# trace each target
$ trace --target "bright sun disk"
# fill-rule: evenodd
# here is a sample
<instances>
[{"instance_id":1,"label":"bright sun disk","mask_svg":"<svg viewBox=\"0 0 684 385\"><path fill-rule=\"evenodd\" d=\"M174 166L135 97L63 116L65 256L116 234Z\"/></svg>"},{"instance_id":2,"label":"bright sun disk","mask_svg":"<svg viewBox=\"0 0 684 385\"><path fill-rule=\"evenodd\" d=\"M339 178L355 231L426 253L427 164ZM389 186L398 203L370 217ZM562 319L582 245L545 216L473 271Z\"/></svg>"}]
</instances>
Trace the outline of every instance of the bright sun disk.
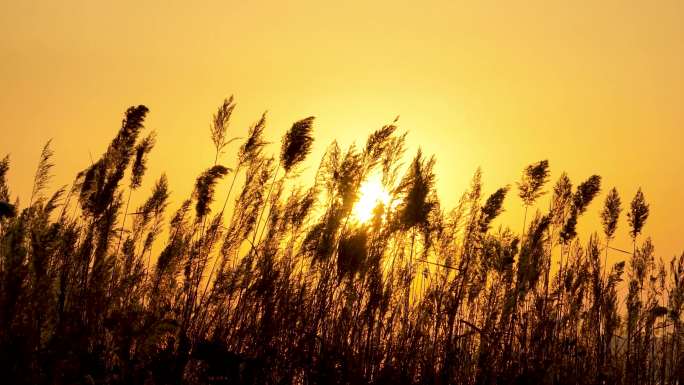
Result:
<instances>
[{"instance_id":1,"label":"bright sun disk","mask_svg":"<svg viewBox=\"0 0 684 385\"><path fill-rule=\"evenodd\" d=\"M373 212L376 207L381 204L387 207L390 202L391 198L389 193L382 184L380 176L376 175L368 179L362 183L359 189L359 199L355 204L353 210L354 217L360 222L363 223L369 221L373 216Z\"/></svg>"}]
</instances>

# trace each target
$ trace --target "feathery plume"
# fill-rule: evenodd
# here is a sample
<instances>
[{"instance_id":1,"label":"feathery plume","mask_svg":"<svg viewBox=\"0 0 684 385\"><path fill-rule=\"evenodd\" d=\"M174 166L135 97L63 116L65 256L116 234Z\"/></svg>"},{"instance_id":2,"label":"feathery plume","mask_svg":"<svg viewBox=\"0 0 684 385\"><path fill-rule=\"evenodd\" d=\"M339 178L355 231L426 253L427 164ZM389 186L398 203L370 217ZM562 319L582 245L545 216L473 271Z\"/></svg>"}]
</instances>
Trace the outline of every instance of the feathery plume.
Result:
<instances>
[{"instance_id":1,"label":"feathery plume","mask_svg":"<svg viewBox=\"0 0 684 385\"><path fill-rule=\"evenodd\" d=\"M549 174L549 165L548 160L542 160L542 161L529 165L525 168L521 181L517 183L519 190L519 196L523 201L525 206L532 206L538 198L545 194L545 192L541 190L548 180Z\"/></svg>"},{"instance_id":2,"label":"feathery plume","mask_svg":"<svg viewBox=\"0 0 684 385\"><path fill-rule=\"evenodd\" d=\"M395 184L399 174L399 170L404 165L401 161L405 152L405 143L407 134L405 133L399 136L394 136L390 137L385 146L385 153L381 156L382 180L383 185L387 186L391 186Z\"/></svg>"},{"instance_id":3,"label":"feathery plume","mask_svg":"<svg viewBox=\"0 0 684 385\"><path fill-rule=\"evenodd\" d=\"M632 238L636 238L641 232L649 215L649 206L645 199L644 195L640 187L631 203L630 210L628 213L628 221L631 228L630 233Z\"/></svg>"},{"instance_id":4,"label":"feathery plume","mask_svg":"<svg viewBox=\"0 0 684 385\"><path fill-rule=\"evenodd\" d=\"M137 189L141 185L144 174L146 170L146 166L147 156L154 146L156 134L152 132L135 146L135 155L132 167L131 175L130 188L133 190Z\"/></svg>"},{"instance_id":5,"label":"feathery plume","mask_svg":"<svg viewBox=\"0 0 684 385\"><path fill-rule=\"evenodd\" d=\"M351 210L358 197L358 188L362 177L363 157L352 144L347 151L334 174L335 184L337 188L337 193L342 201L342 207L345 212Z\"/></svg>"},{"instance_id":6,"label":"feathery plume","mask_svg":"<svg viewBox=\"0 0 684 385\"><path fill-rule=\"evenodd\" d=\"M593 175L579 185L578 184L577 190L572 197L572 203L570 213L565 222L559 235L562 243L566 245L577 236L576 227L579 216L585 212L588 206L600 190L601 177L597 175Z\"/></svg>"},{"instance_id":7,"label":"feathery plume","mask_svg":"<svg viewBox=\"0 0 684 385\"><path fill-rule=\"evenodd\" d=\"M42 192L47 186L51 177L50 171L54 165L50 162L53 152L50 147L52 139L50 139L44 146L41 152L40 158L34 178L34 182L29 205L35 201L33 200L38 200L42 199Z\"/></svg>"},{"instance_id":8,"label":"feathery plume","mask_svg":"<svg viewBox=\"0 0 684 385\"><path fill-rule=\"evenodd\" d=\"M210 210L209 205L213 202L214 188L219 179L229 173L230 169L221 165L217 165L208 169L197 178L195 187L196 209L197 218L201 218L208 214Z\"/></svg>"},{"instance_id":9,"label":"feathery plume","mask_svg":"<svg viewBox=\"0 0 684 385\"><path fill-rule=\"evenodd\" d=\"M9 169L10 162L9 155L6 155L0 162L0 201L9 202L10 196L9 187L6 180L6 174Z\"/></svg>"},{"instance_id":10,"label":"feathery plume","mask_svg":"<svg viewBox=\"0 0 684 385\"><path fill-rule=\"evenodd\" d=\"M486 232L489 228L491 221L495 219L499 215L503 212L503 203L507 193L509 190L509 186L506 186L499 189L491 195L489 197L484 205L481 210L480 226L480 230L482 233Z\"/></svg>"},{"instance_id":11,"label":"feathery plume","mask_svg":"<svg viewBox=\"0 0 684 385\"><path fill-rule=\"evenodd\" d=\"M6 181L6 174L9 169L9 157L7 154L0 162L0 219L14 217L16 214L16 210L13 204L9 203L10 195L9 188Z\"/></svg>"},{"instance_id":12,"label":"feathery plume","mask_svg":"<svg viewBox=\"0 0 684 385\"><path fill-rule=\"evenodd\" d=\"M606 238L611 239L614 235L617 227L619 216L622 210L621 205L621 201L616 188L612 188L606 197L603 209L601 213L601 221Z\"/></svg>"},{"instance_id":13,"label":"feathery plume","mask_svg":"<svg viewBox=\"0 0 684 385\"><path fill-rule=\"evenodd\" d=\"M568 177L567 173L563 172L556 183L553 189L553 195L552 195L550 212L554 225L559 226L563 225L571 211L573 193L572 192L572 183Z\"/></svg>"},{"instance_id":14,"label":"feathery plume","mask_svg":"<svg viewBox=\"0 0 684 385\"><path fill-rule=\"evenodd\" d=\"M210 127L211 138L216 150L215 163L218 159L218 156L223 153L225 146L235 139L227 140L226 136L230 121L231 116L235 107L234 99L232 94L229 99L225 99L217 111L213 116L212 123Z\"/></svg>"},{"instance_id":15,"label":"feathery plume","mask_svg":"<svg viewBox=\"0 0 684 385\"><path fill-rule=\"evenodd\" d=\"M427 225L429 213L438 205L434 196L434 189L435 176L433 172L433 168L435 161L434 157L425 160L420 149L419 150L413 160L409 170L397 188L397 192L404 197L398 207L399 218L400 224L403 229L409 229L415 226L422 226Z\"/></svg>"},{"instance_id":16,"label":"feathery plume","mask_svg":"<svg viewBox=\"0 0 684 385\"><path fill-rule=\"evenodd\" d=\"M266 122L266 113L263 113L259 121L250 127L247 139L245 141L241 146L238 153L238 164L243 165L253 161L258 158L261 154L263 147L269 143L263 140L263 133Z\"/></svg>"},{"instance_id":17,"label":"feathery plume","mask_svg":"<svg viewBox=\"0 0 684 385\"><path fill-rule=\"evenodd\" d=\"M545 238L547 233L546 231L551 222L550 217L548 215L540 217L540 216L535 217L530 225L530 233L525 239L521 247L518 264L517 279L518 290L520 297L523 297L529 290L535 286L541 274L543 267L544 250Z\"/></svg>"},{"instance_id":18,"label":"feathery plume","mask_svg":"<svg viewBox=\"0 0 684 385\"><path fill-rule=\"evenodd\" d=\"M281 165L287 173L306 158L310 151L313 142L312 131L313 122L315 118L312 116L296 122L292 125L291 129L287 132L283 138L281 147L280 158Z\"/></svg>"},{"instance_id":19,"label":"feathery plume","mask_svg":"<svg viewBox=\"0 0 684 385\"><path fill-rule=\"evenodd\" d=\"M157 236L161 231L163 216L164 213L168 204L169 191L168 188L168 181L166 175L162 174L155 184L151 195L143 204L139 210L141 214L139 218L142 226L146 226L150 219L156 218L145 240L143 249L148 251Z\"/></svg>"},{"instance_id":20,"label":"feathery plume","mask_svg":"<svg viewBox=\"0 0 684 385\"><path fill-rule=\"evenodd\" d=\"M168 184L168 180L166 174L162 174L155 184L152 194L148 199L142 206L142 211L149 213L160 213L164 212L167 206L167 202L169 195Z\"/></svg>"},{"instance_id":21,"label":"feathery plume","mask_svg":"<svg viewBox=\"0 0 684 385\"><path fill-rule=\"evenodd\" d=\"M576 232L576 228L578 217L577 209L573 207L569 216L562 228L559 235L561 242L566 245L570 242L569 241L575 238L577 234Z\"/></svg>"},{"instance_id":22,"label":"feathery plume","mask_svg":"<svg viewBox=\"0 0 684 385\"><path fill-rule=\"evenodd\" d=\"M579 215L583 214L588 206L594 198L600 191L601 177L597 175L593 175L584 182L579 185L575 194L573 198L573 203Z\"/></svg>"},{"instance_id":23,"label":"feathery plume","mask_svg":"<svg viewBox=\"0 0 684 385\"><path fill-rule=\"evenodd\" d=\"M384 126L380 129L373 132L367 139L364 153L366 156L369 164L369 168L374 166L379 161L381 157L386 151L389 145L391 144L390 139L398 127L393 124Z\"/></svg>"},{"instance_id":24,"label":"feathery plume","mask_svg":"<svg viewBox=\"0 0 684 385\"><path fill-rule=\"evenodd\" d=\"M117 136L113 139L104 155L89 167L78 175L76 179L81 179L79 199L84 210L95 216L101 215L113 200L119 183L134 153L136 140L142 128L148 109L143 104L136 107L128 107Z\"/></svg>"}]
</instances>

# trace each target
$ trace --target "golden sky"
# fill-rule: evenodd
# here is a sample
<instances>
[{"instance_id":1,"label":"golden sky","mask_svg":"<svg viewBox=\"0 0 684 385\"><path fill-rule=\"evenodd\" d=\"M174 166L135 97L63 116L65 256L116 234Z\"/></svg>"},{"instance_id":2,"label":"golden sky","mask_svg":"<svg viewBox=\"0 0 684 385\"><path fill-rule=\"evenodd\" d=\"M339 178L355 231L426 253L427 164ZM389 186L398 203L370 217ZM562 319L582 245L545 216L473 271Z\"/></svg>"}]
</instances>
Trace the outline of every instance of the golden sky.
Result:
<instances>
[{"instance_id":1,"label":"golden sky","mask_svg":"<svg viewBox=\"0 0 684 385\"><path fill-rule=\"evenodd\" d=\"M208 133L209 118L224 97L234 93L238 102L231 133L241 137L266 108L269 112L268 136L276 142L293 121L311 115L317 116L315 160L335 137L342 145L363 141L368 133L400 115L399 127L408 131L413 152L419 145L437 157L438 188L444 205L454 205L478 165L484 170L485 193L517 180L525 165L548 157L555 180L564 169L576 184L595 172L603 176L604 191L616 185L626 205L641 185L653 210L644 232L654 238L658 254L667 259L684 249L684 162L680 151L684 142L684 1L410 1L214 1L196 5L186 1L0 1L0 156L10 152L13 166L9 176L13 192L27 197L42 143L54 137L56 185L69 183L73 176L101 154L117 129L126 106L143 103L151 109L147 126L158 131L158 144L151 156L149 177L139 199L163 170L167 172L176 202L188 196L195 176L214 161ZM519 231L523 221L520 200L511 194L501 222ZM597 216L603 200L603 193L580 221L582 230L599 230ZM615 245L630 249L624 215ZM223 159L230 165L230 153Z\"/></svg>"}]
</instances>

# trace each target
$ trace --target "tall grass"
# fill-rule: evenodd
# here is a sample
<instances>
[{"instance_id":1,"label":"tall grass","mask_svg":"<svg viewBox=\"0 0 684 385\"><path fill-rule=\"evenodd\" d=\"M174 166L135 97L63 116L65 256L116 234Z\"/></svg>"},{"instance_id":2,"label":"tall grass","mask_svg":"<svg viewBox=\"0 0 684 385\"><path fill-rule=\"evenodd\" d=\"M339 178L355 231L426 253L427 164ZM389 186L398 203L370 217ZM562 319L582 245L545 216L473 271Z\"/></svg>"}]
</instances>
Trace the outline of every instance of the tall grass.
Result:
<instances>
[{"instance_id":1,"label":"tall grass","mask_svg":"<svg viewBox=\"0 0 684 385\"><path fill-rule=\"evenodd\" d=\"M404 165L405 135L397 132L396 121L370 134L364 146L342 149L334 142L328 149L309 188L298 185L297 171L312 149L314 117L298 120L284 135L277 159L265 153L265 115L250 128L232 164L221 165L222 155L231 142L226 134L235 106L232 96L220 106L210 126L216 159L197 177L193 193L169 214L168 180L162 175L140 207L129 209L131 194L140 188L155 135L144 135L145 106L129 107L119 130L104 154L76 177L74 184L48 195L52 153L48 142L42 152L28 206L13 200L6 175L11 163L7 156L0 163L0 368L4 383L21 384L513 384L675 384L684 382L684 357L681 314L684 303L684 254L666 263L656 257L652 241L640 239L650 209L640 188L627 214L634 250L621 263L606 265L622 210L618 191L612 188L600 213L603 235L593 234L582 244L575 228L600 190L601 178L595 175L574 187L566 173L554 184L548 211L534 205L546 191L550 164L544 159L525 168L518 192L525 210L523 233L491 225L503 210L510 187L504 185L485 197L479 169L455 209L442 208L435 188L434 159L419 152ZM376 206L372 220L360 224L351 215L362 182L374 173L379 173L392 202ZM225 202L214 203L216 188L229 191ZM233 191L238 174L244 182ZM529 208L537 210L528 222Z\"/></svg>"}]
</instances>

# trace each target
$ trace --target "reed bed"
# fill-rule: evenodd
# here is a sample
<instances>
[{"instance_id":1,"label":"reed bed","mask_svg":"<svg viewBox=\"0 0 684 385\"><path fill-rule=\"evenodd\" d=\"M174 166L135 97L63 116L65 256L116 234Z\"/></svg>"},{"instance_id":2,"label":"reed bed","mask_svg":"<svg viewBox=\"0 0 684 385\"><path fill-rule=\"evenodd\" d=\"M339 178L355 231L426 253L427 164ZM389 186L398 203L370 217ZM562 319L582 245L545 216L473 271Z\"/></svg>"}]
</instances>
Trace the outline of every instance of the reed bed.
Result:
<instances>
[{"instance_id":1,"label":"reed bed","mask_svg":"<svg viewBox=\"0 0 684 385\"><path fill-rule=\"evenodd\" d=\"M233 145L228 127L235 107L233 97L222 102L213 118L210 136L215 152L214 163L197 177L192 194L170 210L168 180L162 174L139 208L128 207L146 177L146 161L155 143L155 135L145 131L146 106L130 107L106 152L78 175L72 185L49 192L52 154L49 142L42 151L28 205L13 199L5 175L11 164L7 156L0 163L0 371L6 384L651 384L684 384L684 356L681 314L684 303L684 253L666 263L656 256L651 240L642 236L650 208L641 190L624 209L618 190L611 189L602 205L593 201L601 189L601 178L595 174L575 185L565 173L551 186L548 160L526 166L515 187L503 186L484 197L479 169L455 209L443 208L435 190L434 158L419 152L405 160L406 137L393 122L371 133L364 144L341 149L336 142L328 147L312 183L301 187L298 172L313 146L315 118L297 120L283 136L277 157L266 153L265 115L249 128L246 137ZM361 224L352 215L362 182L377 173L391 197L387 204L378 204L371 219ZM512 193L525 210L523 232L492 225ZM628 230L634 245L623 261L606 266L615 233ZM575 227L583 216L599 214L603 228L580 241ZM223 166L223 152L232 145L238 148L235 161ZM213 202L218 188L227 190L226 202ZM539 197L551 193L549 207L539 207ZM617 226L625 210L628 228Z\"/></svg>"}]
</instances>

